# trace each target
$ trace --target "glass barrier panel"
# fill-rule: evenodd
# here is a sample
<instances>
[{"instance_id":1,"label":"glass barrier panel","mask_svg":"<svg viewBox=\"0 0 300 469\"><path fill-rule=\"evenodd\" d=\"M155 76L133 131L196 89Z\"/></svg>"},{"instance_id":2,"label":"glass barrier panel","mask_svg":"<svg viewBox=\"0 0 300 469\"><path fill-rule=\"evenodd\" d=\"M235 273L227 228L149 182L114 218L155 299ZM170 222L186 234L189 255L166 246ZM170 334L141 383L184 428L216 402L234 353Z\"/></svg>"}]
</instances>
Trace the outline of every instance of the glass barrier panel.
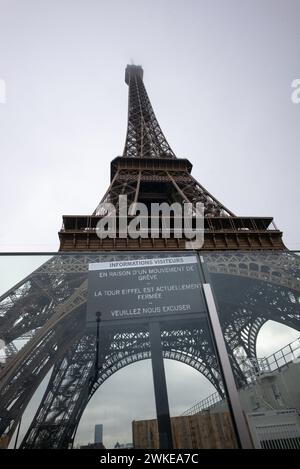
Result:
<instances>
[{"instance_id":1,"label":"glass barrier panel","mask_svg":"<svg viewBox=\"0 0 300 469\"><path fill-rule=\"evenodd\" d=\"M300 259L297 253L287 251L227 252L203 253L205 277L207 282L211 284L218 310L219 318L239 393L239 398L249 425L254 448L300 448L300 309Z\"/></svg>"},{"instance_id":2,"label":"glass barrier panel","mask_svg":"<svg viewBox=\"0 0 300 469\"><path fill-rule=\"evenodd\" d=\"M78 253L46 255L0 255L0 324L1 352L0 385L1 403L0 416L1 446L25 448L87 448L232 448L237 447L237 441L215 348L202 289L203 275L197 253L177 252Z\"/></svg>"}]
</instances>

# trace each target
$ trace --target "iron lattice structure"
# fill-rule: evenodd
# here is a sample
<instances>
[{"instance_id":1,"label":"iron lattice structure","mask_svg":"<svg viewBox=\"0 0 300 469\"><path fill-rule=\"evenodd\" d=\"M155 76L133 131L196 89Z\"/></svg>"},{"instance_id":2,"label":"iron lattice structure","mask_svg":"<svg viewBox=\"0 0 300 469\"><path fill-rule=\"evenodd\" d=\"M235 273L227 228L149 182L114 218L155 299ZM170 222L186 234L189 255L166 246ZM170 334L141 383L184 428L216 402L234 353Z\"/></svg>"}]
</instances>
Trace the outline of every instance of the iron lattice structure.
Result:
<instances>
[{"instance_id":1,"label":"iron lattice structure","mask_svg":"<svg viewBox=\"0 0 300 469\"><path fill-rule=\"evenodd\" d=\"M131 321L102 325L100 337L101 348L100 371L94 380L95 335L85 329L85 309L87 290L87 272L89 263L107 259L107 255L90 254L54 256L38 269L0 298L1 326L2 336L7 343L8 361L1 371L1 432L11 436L26 406L41 382L53 366L51 377L37 413L23 442L22 447L68 447L81 416L90 398L103 382L120 369L134 362L150 358L149 331L147 321ZM277 253L231 253L204 254L218 299L224 333L238 383L242 386L246 382L234 356L236 351L242 349L249 358L256 357L256 341L259 330L266 321L271 320L299 329L300 271L299 258L289 252ZM171 318L162 323L162 344L164 357L182 362L201 372L214 386L221 396L223 392L221 379L206 318ZM17 338L30 336L29 340L20 352L11 355L9 345ZM114 260L119 257L112 253L110 258Z\"/></svg>"},{"instance_id":2,"label":"iron lattice structure","mask_svg":"<svg viewBox=\"0 0 300 469\"><path fill-rule=\"evenodd\" d=\"M43 265L0 297L0 338L5 341L7 358L0 368L0 433L11 437L27 405L47 373L52 372L39 408L22 443L22 448L58 448L69 447L82 414L90 398L103 382L120 369L134 362L151 358L148 320L126 320L102 323L100 334L99 370L95 375L95 334L85 328L88 263L119 258L116 250L169 250L186 248L186 239L131 240L127 239L99 240L95 233L95 225L102 215L97 208L92 216L66 216L60 233L61 251L75 251L75 253L62 253L47 260ZM102 200L116 202L119 194L127 194L130 201L202 201L205 205L205 242L203 254L217 294L222 325L237 383L242 386L246 380L236 358L236 351L242 348L248 357L256 357L256 341L259 330L266 321L273 320L299 329L299 295L300 289L299 258L283 249L280 231L267 229L271 219L236 217L191 177L191 165L188 160L176 158L159 127L144 86L141 67L131 65L126 68L126 82L129 86L128 130L123 156L112 161L111 185ZM200 372L212 383L219 394L223 396L223 387L218 365L205 315L194 317L184 316L168 317L160 323L163 357L187 364ZM19 351L15 345L18 338L26 343ZM134 257L144 256L141 251ZM243 247L244 251L231 251ZM208 254L207 249L215 251Z\"/></svg>"},{"instance_id":3,"label":"iron lattice structure","mask_svg":"<svg viewBox=\"0 0 300 469\"><path fill-rule=\"evenodd\" d=\"M128 123L126 139L123 157L132 158L176 158L174 153L168 143L160 127L155 115L150 101L143 83L143 69L139 66L130 66L126 68L125 77L125 81L129 87L128 112Z\"/></svg>"},{"instance_id":4,"label":"iron lattice structure","mask_svg":"<svg viewBox=\"0 0 300 469\"><path fill-rule=\"evenodd\" d=\"M204 250L248 249L283 249L282 233L272 225L272 217L237 217L201 185L191 174L192 165L188 159L176 158L163 133L156 118L143 82L143 71L140 66L130 65L126 67L125 80L129 87L128 116L127 134L123 156L115 158L111 163L111 183L92 215L64 215L62 228L59 233L61 251L133 250L163 250L186 249L190 243L184 236L177 238L172 231L167 240L161 235L157 238L124 239L118 232L115 239L100 239L96 233L96 227L103 214L102 204L106 202L114 204L118 212L120 195L126 195L128 204L142 202L148 206L153 202L160 203L166 202L170 205L175 202L183 204L189 202L194 206L198 201L204 205Z\"/></svg>"}]
</instances>

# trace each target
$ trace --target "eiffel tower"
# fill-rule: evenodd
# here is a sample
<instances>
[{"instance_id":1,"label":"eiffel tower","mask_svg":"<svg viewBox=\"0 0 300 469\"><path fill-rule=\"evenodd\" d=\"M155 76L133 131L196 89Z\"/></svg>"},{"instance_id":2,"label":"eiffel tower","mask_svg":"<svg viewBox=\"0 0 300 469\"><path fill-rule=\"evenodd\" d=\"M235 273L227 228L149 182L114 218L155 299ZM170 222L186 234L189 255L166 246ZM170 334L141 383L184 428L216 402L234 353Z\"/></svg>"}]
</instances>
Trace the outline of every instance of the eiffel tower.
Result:
<instances>
[{"instance_id":1,"label":"eiffel tower","mask_svg":"<svg viewBox=\"0 0 300 469\"><path fill-rule=\"evenodd\" d=\"M175 202L194 204L201 201L204 205L205 225L204 250L236 250L283 249L282 234L277 228L272 229L272 217L237 217L191 176L192 165L187 159L177 158L168 143L157 121L143 82L143 70L140 66L130 65L126 67L125 80L129 87L128 124L126 140L123 155L111 161L111 182L109 187L92 216L63 216L63 228L59 231L60 251L138 250L162 250L186 249L188 240L171 236L167 239L161 238L144 238L134 239L118 237L114 239L101 239L97 236L96 227L101 217L101 207L103 203L110 202L117 208L119 195L127 195L128 204L141 201L147 205L154 202L171 204Z\"/></svg>"},{"instance_id":2,"label":"eiffel tower","mask_svg":"<svg viewBox=\"0 0 300 469\"><path fill-rule=\"evenodd\" d=\"M155 116L143 82L143 71L140 66L127 65L125 79L129 89L128 122L124 153L111 161L111 184L92 215L63 215L63 226L59 233L60 253L54 256L0 297L0 338L5 340L7 359L0 370L0 434L11 438L26 407L45 376L52 369L51 376L39 407L21 444L21 448L67 448L71 445L82 414L91 397L107 379L123 367L135 362L151 358L153 352L149 335L149 324L144 321L125 320L101 325L98 371L95 377L94 363L97 338L95 332L86 329L87 273L89 263L133 255L143 258L145 251L172 253L190 249L190 240L173 236L152 238L123 238L118 232L115 238L98 238L96 228L103 215L102 211L103 203L112 203L118 209L119 195L127 195L128 204L142 202L148 206L153 202L204 203L204 243L201 250L205 257L208 271L221 298L218 302L224 334L238 386L245 384L245 378L234 353L237 348L242 348L248 357L256 357L256 338L263 324L270 319L299 330L300 267L298 258L287 250L282 241L282 233L273 224L272 217L237 217L191 176L192 165L187 159L177 158L168 143ZM162 357L185 363L202 373L223 397L224 391L219 368L206 319L178 317L160 323ZM27 342L19 352L14 346L14 341L21 338Z\"/></svg>"}]
</instances>

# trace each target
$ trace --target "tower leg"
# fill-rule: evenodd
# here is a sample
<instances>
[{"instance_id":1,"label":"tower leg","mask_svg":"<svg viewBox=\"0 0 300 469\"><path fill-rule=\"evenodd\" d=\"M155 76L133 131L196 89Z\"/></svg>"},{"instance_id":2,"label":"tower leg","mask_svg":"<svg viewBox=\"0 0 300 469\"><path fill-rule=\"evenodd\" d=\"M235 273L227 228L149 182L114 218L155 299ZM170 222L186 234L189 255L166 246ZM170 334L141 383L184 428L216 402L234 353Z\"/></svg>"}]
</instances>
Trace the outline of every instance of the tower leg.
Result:
<instances>
[{"instance_id":1,"label":"tower leg","mask_svg":"<svg viewBox=\"0 0 300 469\"><path fill-rule=\"evenodd\" d=\"M164 367L161 340L161 334L159 322L150 322L149 327L150 336L151 356L152 365L155 396L157 417L160 449L167 449L173 447L172 436L171 423L169 409L168 397Z\"/></svg>"}]
</instances>

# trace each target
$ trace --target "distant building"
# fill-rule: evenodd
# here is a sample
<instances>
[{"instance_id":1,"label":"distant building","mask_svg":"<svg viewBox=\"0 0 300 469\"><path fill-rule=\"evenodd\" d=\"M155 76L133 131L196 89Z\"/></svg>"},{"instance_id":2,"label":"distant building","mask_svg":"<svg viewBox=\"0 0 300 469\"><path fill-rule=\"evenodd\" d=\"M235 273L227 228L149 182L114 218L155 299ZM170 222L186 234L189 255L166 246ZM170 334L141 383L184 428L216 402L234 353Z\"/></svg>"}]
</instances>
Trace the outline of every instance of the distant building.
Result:
<instances>
[{"instance_id":1,"label":"distant building","mask_svg":"<svg viewBox=\"0 0 300 469\"><path fill-rule=\"evenodd\" d=\"M4 435L0 437L0 449L7 449L9 444L9 439L7 435Z\"/></svg>"},{"instance_id":2,"label":"distant building","mask_svg":"<svg viewBox=\"0 0 300 469\"><path fill-rule=\"evenodd\" d=\"M114 447L114 449L132 449L133 447L133 443L121 443L117 442Z\"/></svg>"},{"instance_id":3,"label":"distant building","mask_svg":"<svg viewBox=\"0 0 300 469\"><path fill-rule=\"evenodd\" d=\"M80 446L80 449L106 449L103 444L102 442L100 443L89 443L86 445L84 445Z\"/></svg>"},{"instance_id":4,"label":"distant building","mask_svg":"<svg viewBox=\"0 0 300 469\"><path fill-rule=\"evenodd\" d=\"M171 421L173 441L174 448L193 449L236 448L237 444L229 412L223 412L215 413L203 412L205 413L186 416L172 417ZM154 420L132 421L133 439L133 445L134 449L159 449L159 440L157 420L153 419Z\"/></svg>"},{"instance_id":5,"label":"distant building","mask_svg":"<svg viewBox=\"0 0 300 469\"><path fill-rule=\"evenodd\" d=\"M103 441L103 424L96 424L95 427L95 435L94 442L97 443L102 443Z\"/></svg>"}]
</instances>

